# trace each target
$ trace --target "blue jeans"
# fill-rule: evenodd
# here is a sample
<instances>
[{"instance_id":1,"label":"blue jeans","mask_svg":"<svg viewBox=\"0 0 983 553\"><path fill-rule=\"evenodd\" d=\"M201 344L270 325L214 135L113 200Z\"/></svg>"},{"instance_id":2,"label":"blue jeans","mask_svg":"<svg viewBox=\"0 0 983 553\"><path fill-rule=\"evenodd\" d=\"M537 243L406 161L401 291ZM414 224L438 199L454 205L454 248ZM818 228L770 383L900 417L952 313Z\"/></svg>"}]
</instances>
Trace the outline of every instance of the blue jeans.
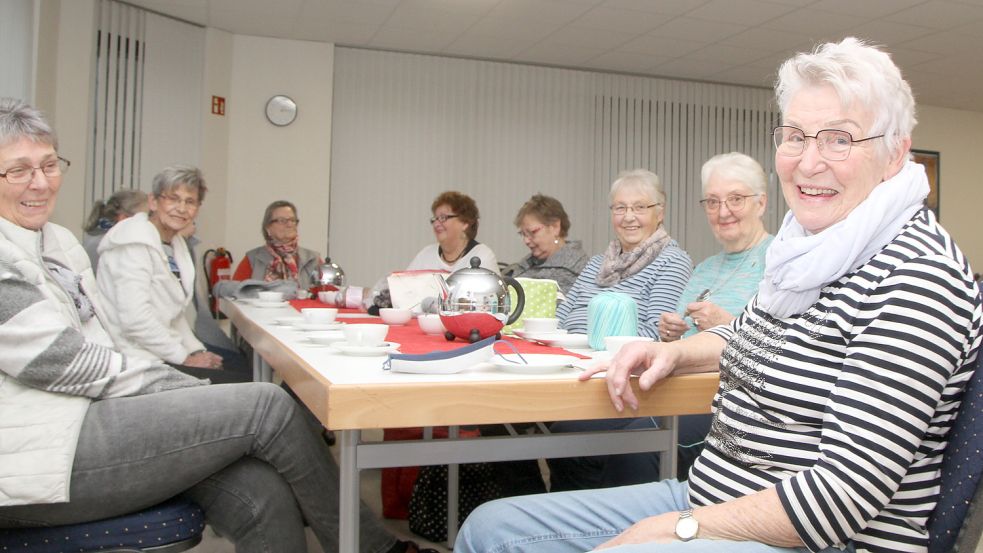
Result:
<instances>
[{"instance_id":1,"label":"blue jeans","mask_svg":"<svg viewBox=\"0 0 983 553\"><path fill-rule=\"evenodd\" d=\"M252 383L203 386L140 396L93 401L87 413L76 449L68 503L0 507L0 527L60 525L111 517L142 509L183 493L204 507L207 523L236 544L237 553L294 553L307 550L304 527L307 521L325 552L338 551L338 470L309 417L283 390L273 384ZM363 504L361 512L361 552L387 551L396 541Z\"/></svg>"},{"instance_id":2,"label":"blue jeans","mask_svg":"<svg viewBox=\"0 0 983 553\"><path fill-rule=\"evenodd\" d=\"M621 487L545 494L503 499L483 504L470 514L457 537L453 553L584 553L620 534L632 524L648 516L685 509L689 506L687 485L673 479L660 482ZM719 540L696 539L686 542L628 545L606 550L612 553L720 553L806 553L806 548L783 548L752 542L735 542ZM831 548L826 551L840 553Z\"/></svg>"}]
</instances>

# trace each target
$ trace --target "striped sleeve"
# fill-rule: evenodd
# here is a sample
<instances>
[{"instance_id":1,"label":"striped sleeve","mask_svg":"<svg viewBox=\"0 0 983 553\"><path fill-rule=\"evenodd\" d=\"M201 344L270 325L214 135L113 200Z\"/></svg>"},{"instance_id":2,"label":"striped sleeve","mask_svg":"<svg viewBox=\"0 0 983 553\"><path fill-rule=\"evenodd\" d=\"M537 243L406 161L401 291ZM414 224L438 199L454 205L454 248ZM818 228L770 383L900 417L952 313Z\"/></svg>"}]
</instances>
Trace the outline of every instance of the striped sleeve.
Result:
<instances>
[{"instance_id":1,"label":"striped sleeve","mask_svg":"<svg viewBox=\"0 0 983 553\"><path fill-rule=\"evenodd\" d=\"M979 309L973 289L966 286L961 267L953 259L942 256L921 257L899 265L868 295L854 316L855 327L847 342L846 356L824 409L817 463L776 486L782 502L805 545L813 551L847 541L870 524L900 494L908 498L903 504L893 506L894 515L922 516L937 483L931 478L904 479L918 469L916 458L955 370L968 364L975 344L967 340L968 329L979 326ZM834 308L838 302L848 305L855 301L850 287L843 287L830 301ZM872 273L888 267L867 266ZM900 529L882 528L888 535ZM812 355L823 357L823 351L812 351Z\"/></svg>"},{"instance_id":2,"label":"striped sleeve","mask_svg":"<svg viewBox=\"0 0 983 553\"><path fill-rule=\"evenodd\" d=\"M204 383L168 367L141 360L132 360L113 350L87 341L81 332L65 321L61 315L35 286L23 280L16 270L0 270L0 347L4 353L0 361L0 370L25 385L48 391L97 399L116 396L134 395Z\"/></svg>"}]
</instances>

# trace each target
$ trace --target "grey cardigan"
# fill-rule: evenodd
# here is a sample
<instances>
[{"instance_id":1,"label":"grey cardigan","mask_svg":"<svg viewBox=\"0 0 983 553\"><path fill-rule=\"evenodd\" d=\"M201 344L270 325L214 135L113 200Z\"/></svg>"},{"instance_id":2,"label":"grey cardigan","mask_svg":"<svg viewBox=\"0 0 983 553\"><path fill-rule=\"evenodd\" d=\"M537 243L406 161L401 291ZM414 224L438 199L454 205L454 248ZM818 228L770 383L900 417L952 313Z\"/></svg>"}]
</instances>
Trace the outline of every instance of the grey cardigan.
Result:
<instances>
[{"instance_id":1,"label":"grey cardigan","mask_svg":"<svg viewBox=\"0 0 983 553\"><path fill-rule=\"evenodd\" d=\"M563 247L542 262L530 255L506 269L506 274L515 277L520 277L556 280L562 293L566 293L574 283L576 279L588 262L588 257L583 249L580 241L567 241Z\"/></svg>"}]
</instances>

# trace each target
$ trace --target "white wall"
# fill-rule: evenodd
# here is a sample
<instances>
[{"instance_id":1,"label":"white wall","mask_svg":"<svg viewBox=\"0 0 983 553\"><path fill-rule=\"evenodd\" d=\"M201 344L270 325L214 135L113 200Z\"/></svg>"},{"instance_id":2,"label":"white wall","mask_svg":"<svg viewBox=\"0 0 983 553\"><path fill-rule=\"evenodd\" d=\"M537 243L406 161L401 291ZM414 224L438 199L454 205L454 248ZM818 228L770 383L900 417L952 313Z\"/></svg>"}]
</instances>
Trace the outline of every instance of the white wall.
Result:
<instances>
[{"instance_id":1,"label":"white wall","mask_svg":"<svg viewBox=\"0 0 983 553\"><path fill-rule=\"evenodd\" d=\"M0 97L12 97L28 101L32 101L34 54L34 0L4 0L0 5L0 52L5 52L0 58L0 75L4 75L0 82Z\"/></svg>"},{"instance_id":2,"label":"white wall","mask_svg":"<svg viewBox=\"0 0 983 553\"><path fill-rule=\"evenodd\" d=\"M227 102L228 126L228 184L230 192L226 201L226 244L237 260L249 249L262 244L260 226L264 208L272 201L285 198L299 206L301 245L324 253L327 245L330 169L332 82L334 54L332 44L234 35L230 93ZM274 94L288 94L298 105L298 114L293 124L277 128L265 119L265 103Z\"/></svg>"},{"instance_id":3,"label":"white wall","mask_svg":"<svg viewBox=\"0 0 983 553\"><path fill-rule=\"evenodd\" d=\"M211 114L211 96L219 96L229 101L232 95L231 88L234 34L208 27L205 33L205 55L201 97L198 102L202 113L202 147L200 167L205 177L208 188L208 194L198 214L197 237L202 241L196 253L200 256L209 249L226 245L228 236L232 235L227 226L227 206L230 193L229 180L229 120L231 116L227 110L224 116Z\"/></svg>"},{"instance_id":4,"label":"white wall","mask_svg":"<svg viewBox=\"0 0 983 553\"><path fill-rule=\"evenodd\" d=\"M983 272L983 231L980 224L980 212L983 205L983 177L981 173L981 145L983 141L983 113L920 105L918 113L919 122L914 131L913 148L940 151L940 221L951 234L969 259L975 271Z\"/></svg>"}]
</instances>

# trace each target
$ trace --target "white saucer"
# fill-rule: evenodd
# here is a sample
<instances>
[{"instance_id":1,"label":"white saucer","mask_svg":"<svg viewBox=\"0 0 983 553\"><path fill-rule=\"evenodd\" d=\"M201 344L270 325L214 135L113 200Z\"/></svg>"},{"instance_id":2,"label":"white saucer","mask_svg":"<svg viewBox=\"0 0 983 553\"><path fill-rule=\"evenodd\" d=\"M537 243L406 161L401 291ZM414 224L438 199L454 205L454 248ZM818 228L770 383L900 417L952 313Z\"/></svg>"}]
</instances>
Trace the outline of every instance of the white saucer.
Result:
<instances>
[{"instance_id":1,"label":"white saucer","mask_svg":"<svg viewBox=\"0 0 983 553\"><path fill-rule=\"evenodd\" d=\"M566 331L561 332L533 334L527 333L522 336L525 340L536 342L553 347L567 348L586 349L590 348L588 336L585 334L566 333Z\"/></svg>"},{"instance_id":2,"label":"white saucer","mask_svg":"<svg viewBox=\"0 0 983 553\"><path fill-rule=\"evenodd\" d=\"M285 301L273 302L261 301L257 299L251 301L252 305L256 307L265 308L275 308L289 306L289 302Z\"/></svg>"},{"instance_id":3,"label":"white saucer","mask_svg":"<svg viewBox=\"0 0 983 553\"><path fill-rule=\"evenodd\" d=\"M343 327L346 324L342 322L322 323L316 323L300 322L294 325L298 330L305 331L324 331L337 330Z\"/></svg>"},{"instance_id":4,"label":"white saucer","mask_svg":"<svg viewBox=\"0 0 983 553\"><path fill-rule=\"evenodd\" d=\"M306 336L307 341L319 345L330 345L344 340L345 338L344 333L339 331L319 331L308 333Z\"/></svg>"},{"instance_id":5,"label":"white saucer","mask_svg":"<svg viewBox=\"0 0 983 553\"><path fill-rule=\"evenodd\" d=\"M576 357L568 355L544 354L522 354L520 359L519 354L505 354L503 355L496 355L489 361L498 369L506 372L522 374L544 374L557 372L573 368L573 363L580 360Z\"/></svg>"},{"instance_id":6,"label":"white saucer","mask_svg":"<svg viewBox=\"0 0 983 553\"><path fill-rule=\"evenodd\" d=\"M386 342L381 345L375 346L360 346L350 345L346 342L338 342L331 345L337 350L348 355L357 356L371 356L384 355L398 350L400 344L393 342Z\"/></svg>"},{"instance_id":7,"label":"white saucer","mask_svg":"<svg viewBox=\"0 0 983 553\"><path fill-rule=\"evenodd\" d=\"M539 333L531 332L522 328L513 330L514 334L524 339L533 341L537 341L535 337L536 336L546 335L551 336L559 334L566 334L568 330L562 329L557 329L551 332L547 333Z\"/></svg>"},{"instance_id":8,"label":"white saucer","mask_svg":"<svg viewBox=\"0 0 983 553\"><path fill-rule=\"evenodd\" d=\"M275 324L283 326L293 326L304 323L305 319L301 316L287 316L285 317L279 317L274 320Z\"/></svg>"}]
</instances>

